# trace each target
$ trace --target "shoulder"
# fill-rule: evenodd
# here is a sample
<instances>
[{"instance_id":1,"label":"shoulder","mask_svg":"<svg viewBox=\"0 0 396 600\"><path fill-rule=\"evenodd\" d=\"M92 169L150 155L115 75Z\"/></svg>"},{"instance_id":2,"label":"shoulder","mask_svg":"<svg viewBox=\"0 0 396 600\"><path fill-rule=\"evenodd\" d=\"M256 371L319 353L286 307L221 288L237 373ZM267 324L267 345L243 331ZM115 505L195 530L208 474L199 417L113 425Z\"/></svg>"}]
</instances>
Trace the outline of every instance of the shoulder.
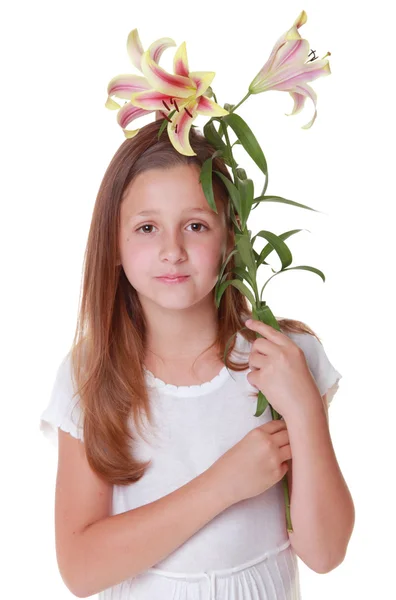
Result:
<instances>
[{"instance_id":1,"label":"shoulder","mask_svg":"<svg viewBox=\"0 0 396 600\"><path fill-rule=\"evenodd\" d=\"M74 394L76 390L73 377L70 352L61 361L56 371L53 381L49 400L45 409L40 416L40 429L56 446L58 434L58 427L78 438L83 439L83 414L81 410L79 394Z\"/></svg>"},{"instance_id":2,"label":"shoulder","mask_svg":"<svg viewBox=\"0 0 396 600\"><path fill-rule=\"evenodd\" d=\"M323 344L315 335L304 332L284 332L287 336L303 350L308 366L315 380L321 395L323 396L331 389L330 399L332 398L335 392L338 387L338 383L343 376L334 366L330 360L328 354Z\"/></svg>"}]
</instances>

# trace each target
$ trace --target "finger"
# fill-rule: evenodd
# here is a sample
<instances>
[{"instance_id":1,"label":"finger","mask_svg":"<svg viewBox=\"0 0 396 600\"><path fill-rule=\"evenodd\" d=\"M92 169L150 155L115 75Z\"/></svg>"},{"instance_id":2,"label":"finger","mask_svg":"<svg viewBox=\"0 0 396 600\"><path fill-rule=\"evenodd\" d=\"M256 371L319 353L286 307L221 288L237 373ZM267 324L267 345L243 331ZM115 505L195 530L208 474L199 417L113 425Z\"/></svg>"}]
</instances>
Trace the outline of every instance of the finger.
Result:
<instances>
[{"instance_id":1,"label":"finger","mask_svg":"<svg viewBox=\"0 0 396 600\"><path fill-rule=\"evenodd\" d=\"M245 322L245 326L259 333L270 340L281 345L287 343L287 336L280 331L276 330L271 326L267 324L257 320L253 319L249 319Z\"/></svg>"},{"instance_id":2,"label":"finger","mask_svg":"<svg viewBox=\"0 0 396 600\"><path fill-rule=\"evenodd\" d=\"M292 457L290 444L281 447L280 450L280 456L282 463L285 461L290 460Z\"/></svg>"},{"instance_id":3,"label":"finger","mask_svg":"<svg viewBox=\"0 0 396 600\"><path fill-rule=\"evenodd\" d=\"M275 442L279 448L281 448L290 444L289 436L287 430L282 430L275 433L271 436L271 439L274 439Z\"/></svg>"},{"instance_id":4,"label":"finger","mask_svg":"<svg viewBox=\"0 0 396 600\"><path fill-rule=\"evenodd\" d=\"M271 433L273 433L281 430L286 428L286 422L282 420L278 419L274 419L260 426L259 427L263 429L264 428Z\"/></svg>"}]
</instances>

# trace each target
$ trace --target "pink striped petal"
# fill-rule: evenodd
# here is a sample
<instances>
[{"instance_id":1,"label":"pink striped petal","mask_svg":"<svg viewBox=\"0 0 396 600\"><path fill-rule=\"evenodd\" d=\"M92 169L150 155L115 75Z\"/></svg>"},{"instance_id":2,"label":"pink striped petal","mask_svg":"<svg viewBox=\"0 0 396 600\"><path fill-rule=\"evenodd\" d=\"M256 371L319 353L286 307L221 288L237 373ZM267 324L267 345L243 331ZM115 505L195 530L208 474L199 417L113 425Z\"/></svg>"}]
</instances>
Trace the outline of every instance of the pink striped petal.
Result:
<instances>
[{"instance_id":1,"label":"pink striped petal","mask_svg":"<svg viewBox=\"0 0 396 600\"><path fill-rule=\"evenodd\" d=\"M198 114L212 116L223 116L229 114L229 112L213 101L203 95L198 98L198 101L196 109Z\"/></svg>"},{"instance_id":2,"label":"pink striped petal","mask_svg":"<svg viewBox=\"0 0 396 600\"><path fill-rule=\"evenodd\" d=\"M213 80L214 76L215 76L215 72L210 72L194 71L189 73L189 77L194 83L197 89L196 94L198 96L202 95L208 88Z\"/></svg>"},{"instance_id":3,"label":"pink striped petal","mask_svg":"<svg viewBox=\"0 0 396 600\"><path fill-rule=\"evenodd\" d=\"M271 65L267 62L250 84L249 89L252 93L259 93L271 87L270 81L276 80L278 73L284 73L288 69L291 71L300 69L308 58L309 44L307 40L302 39L291 42L285 42L273 59Z\"/></svg>"},{"instance_id":4,"label":"pink striped petal","mask_svg":"<svg viewBox=\"0 0 396 600\"><path fill-rule=\"evenodd\" d=\"M163 53L166 48L177 46L174 40L168 37L164 37L157 40L150 45L148 49L151 58L157 63L159 63L159 60Z\"/></svg>"},{"instance_id":5,"label":"pink striped petal","mask_svg":"<svg viewBox=\"0 0 396 600\"><path fill-rule=\"evenodd\" d=\"M312 126L316 119L317 115L317 111L316 107L317 101L317 95L315 91L309 85L304 83L300 83L299 85L295 86L291 92L295 100L295 105L291 114L295 114L299 112L304 105L306 97L310 97L313 102L315 107L315 111L313 116L311 120L305 125L301 127L304 129L308 129ZM298 98L296 101L296 97Z\"/></svg>"},{"instance_id":6,"label":"pink striped petal","mask_svg":"<svg viewBox=\"0 0 396 600\"><path fill-rule=\"evenodd\" d=\"M331 74L329 62L326 58L326 60L317 60L306 63L296 70L296 68L288 66L272 76L268 78L268 84L271 89L282 90L288 91L292 89L297 85L305 84L305 82L314 80L321 76Z\"/></svg>"},{"instance_id":7,"label":"pink striped petal","mask_svg":"<svg viewBox=\"0 0 396 600\"><path fill-rule=\"evenodd\" d=\"M142 71L141 66L141 61L144 50L137 30L136 28L129 33L127 41L127 50L131 60L135 67L140 71ZM161 56L165 49L176 45L175 41L168 37L164 37L155 41L149 46L148 51L153 60L158 63Z\"/></svg>"},{"instance_id":8,"label":"pink striped petal","mask_svg":"<svg viewBox=\"0 0 396 600\"><path fill-rule=\"evenodd\" d=\"M186 44L184 41L178 48L174 56L173 63L173 69L175 74L180 75L185 77L189 77L189 70L187 54L186 48Z\"/></svg>"},{"instance_id":9,"label":"pink striped petal","mask_svg":"<svg viewBox=\"0 0 396 600\"><path fill-rule=\"evenodd\" d=\"M172 122L168 123L167 130L170 141L177 151L182 154L188 156L194 156L196 154L191 147L189 140L189 136L190 130L197 113L195 109L196 102L194 98L184 105L183 108L172 116ZM176 124L177 126L177 132L176 129Z\"/></svg>"},{"instance_id":10,"label":"pink striped petal","mask_svg":"<svg viewBox=\"0 0 396 600\"><path fill-rule=\"evenodd\" d=\"M285 113L286 116L290 116L300 113L303 107L304 107L306 96L296 92L290 91L290 95L291 95L294 101L293 111L289 114Z\"/></svg>"},{"instance_id":11,"label":"pink striped petal","mask_svg":"<svg viewBox=\"0 0 396 600\"><path fill-rule=\"evenodd\" d=\"M287 64L301 65L305 63L308 57L310 46L308 40L300 38L300 39L285 42L279 49L272 66L272 70L277 70Z\"/></svg>"},{"instance_id":12,"label":"pink striped petal","mask_svg":"<svg viewBox=\"0 0 396 600\"><path fill-rule=\"evenodd\" d=\"M115 77L109 82L107 89L108 96L117 96L117 97L129 100L132 93L150 89L150 86L146 78L138 75L128 74L123 74Z\"/></svg>"},{"instance_id":13,"label":"pink striped petal","mask_svg":"<svg viewBox=\"0 0 396 600\"><path fill-rule=\"evenodd\" d=\"M295 21L292 27L285 33L280 36L274 45L269 58L263 67L260 72L262 77L263 77L272 69L279 51L286 41L302 39L297 29L307 22L307 14L303 9Z\"/></svg>"},{"instance_id":14,"label":"pink striped petal","mask_svg":"<svg viewBox=\"0 0 396 600\"><path fill-rule=\"evenodd\" d=\"M132 94L130 100L132 104L138 107L142 108L146 110L163 110L169 112L176 107L170 102L171 98L167 95L152 89L149 90Z\"/></svg>"},{"instance_id":15,"label":"pink striped petal","mask_svg":"<svg viewBox=\"0 0 396 600\"><path fill-rule=\"evenodd\" d=\"M148 111L137 107L128 102L123 105L118 112L117 117L117 121L120 126L124 129L130 122L141 116L148 114L153 111Z\"/></svg>"},{"instance_id":16,"label":"pink striped petal","mask_svg":"<svg viewBox=\"0 0 396 600\"><path fill-rule=\"evenodd\" d=\"M150 56L148 51L143 53L141 64L142 70L150 86L154 89L159 91L168 96L186 98L196 91L196 88L190 78L183 76L169 73L160 67Z\"/></svg>"},{"instance_id":17,"label":"pink striped petal","mask_svg":"<svg viewBox=\"0 0 396 600\"><path fill-rule=\"evenodd\" d=\"M312 119L305 125L301 127L304 129L308 129L312 126L316 119L317 115L317 111L316 107L317 101L317 95L315 91L307 84L299 84L295 89L296 92L299 92L307 97L310 97L313 102L315 107L315 111L313 116Z\"/></svg>"}]
</instances>

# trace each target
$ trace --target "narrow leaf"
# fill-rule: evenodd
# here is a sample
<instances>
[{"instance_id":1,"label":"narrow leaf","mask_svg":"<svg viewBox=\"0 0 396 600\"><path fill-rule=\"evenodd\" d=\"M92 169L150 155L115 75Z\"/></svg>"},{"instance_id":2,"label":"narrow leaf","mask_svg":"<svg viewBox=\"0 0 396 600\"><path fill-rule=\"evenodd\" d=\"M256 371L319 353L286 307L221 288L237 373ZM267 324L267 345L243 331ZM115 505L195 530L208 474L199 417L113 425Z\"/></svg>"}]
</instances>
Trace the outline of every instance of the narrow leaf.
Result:
<instances>
[{"instance_id":1,"label":"narrow leaf","mask_svg":"<svg viewBox=\"0 0 396 600\"><path fill-rule=\"evenodd\" d=\"M200 180L206 198L210 206L217 215L218 211L215 203L212 182L212 157L205 160L201 168L200 175Z\"/></svg>"},{"instance_id":2,"label":"narrow leaf","mask_svg":"<svg viewBox=\"0 0 396 600\"><path fill-rule=\"evenodd\" d=\"M260 169L267 176L267 163L263 152L255 136L250 128L244 120L239 115L232 113L221 117L221 120L231 127L244 148Z\"/></svg>"},{"instance_id":3,"label":"narrow leaf","mask_svg":"<svg viewBox=\"0 0 396 600\"><path fill-rule=\"evenodd\" d=\"M260 196L256 198L254 198L253 202L257 203L264 202L277 202L295 206L298 207L303 208L324 214L323 211L319 211L315 209L309 207L303 204L293 201L284 198L279 196Z\"/></svg>"}]
</instances>

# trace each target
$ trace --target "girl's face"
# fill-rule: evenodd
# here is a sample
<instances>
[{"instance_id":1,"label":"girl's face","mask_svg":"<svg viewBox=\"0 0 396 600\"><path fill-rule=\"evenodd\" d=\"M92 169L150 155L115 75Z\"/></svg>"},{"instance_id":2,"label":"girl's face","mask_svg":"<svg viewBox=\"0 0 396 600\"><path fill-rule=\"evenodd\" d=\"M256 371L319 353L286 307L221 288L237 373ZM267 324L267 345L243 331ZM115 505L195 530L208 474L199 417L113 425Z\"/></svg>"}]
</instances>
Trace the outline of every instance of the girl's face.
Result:
<instances>
[{"instance_id":1,"label":"girl's face","mask_svg":"<svg viewBox=\"0 0 396 600\"><path fill-rule=\"evenodd\" d=\"M199 302L210 294L217 281L220 269L225 257L231 248L227 248L227 234L225 216L221 203L216 203L218 214L214 213L208 204L199 181L199 167L192 165L180 165L167 169L154 169L141 173L131 183L125 195L120 208L120 235L119 240L120 262L129 281L136 290L141 300L147 299L165 308L187 308ZM157 278L170 273L190 276L185 282L171 285L162 282Z\"/></svg>"}]
</instances>

